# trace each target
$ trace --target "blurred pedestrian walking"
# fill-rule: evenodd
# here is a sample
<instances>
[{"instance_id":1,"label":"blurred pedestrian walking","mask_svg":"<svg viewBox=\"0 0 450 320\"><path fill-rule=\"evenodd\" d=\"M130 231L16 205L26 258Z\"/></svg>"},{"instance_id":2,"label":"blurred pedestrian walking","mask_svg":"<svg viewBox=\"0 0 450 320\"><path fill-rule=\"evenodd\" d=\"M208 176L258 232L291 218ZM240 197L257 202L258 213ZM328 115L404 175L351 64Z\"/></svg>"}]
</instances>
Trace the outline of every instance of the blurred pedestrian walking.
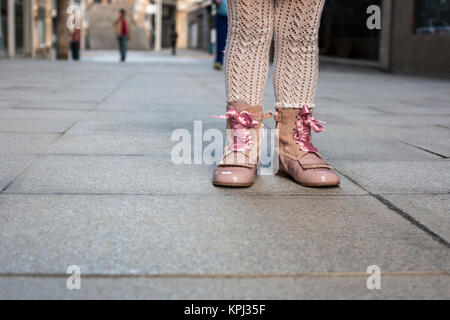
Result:
<instances>
[{"instance_id":1,"label":"blurred pedestrian walking","mask_svg":"<svg viewBox=\"0 0 450 320\"><path fill-rule=\"evenodd\" d=\"M175 29L173 26L170 38L171 40L172 55L176 55L176 46L177 42L178 34Z\"/></svg>"},{"instance_id":2,"label":"blurred pedestrian walking","mask_svg":"<svg viewBox=\"0 0 450 320\"><path fill-rule=\"evenodd\" d=\"M71 40L70 45L71 50L72 58L74 61L78 61L80 57L80 46L81 34L81 30L76 28L72 31L71 30L70 36Z\"/></svg>"},{"instance_id":3,"label":"blurred pedestrian walking","mask_svg":"<svg viewBox=\"0 0 450 320\"><path fill-rule=\"evenodd\" d=\"M127 47L127 42L130 40L131 36L131 26L127 18L126 17L126 12L124 9L120 9L119 12L119 17L115 20L114 25L116 29L116 34L118 39L119 49L121 59L120 59L123 63L126 59Z\"/></svg>"},{"instance_id":4,"label":"blurred pedestrian walking","mask_svg":"<svg viewBox=\"0 0 450 320\"><path fill-rule=\"evenodd\" d=\"M216 54L214 66L215 69L220 70L222 69L224 57L224 52L226 44L228 24L228 19L227 0L212 0L216 5L215 27L216 29Z\"/></svg>"}]
</instances>

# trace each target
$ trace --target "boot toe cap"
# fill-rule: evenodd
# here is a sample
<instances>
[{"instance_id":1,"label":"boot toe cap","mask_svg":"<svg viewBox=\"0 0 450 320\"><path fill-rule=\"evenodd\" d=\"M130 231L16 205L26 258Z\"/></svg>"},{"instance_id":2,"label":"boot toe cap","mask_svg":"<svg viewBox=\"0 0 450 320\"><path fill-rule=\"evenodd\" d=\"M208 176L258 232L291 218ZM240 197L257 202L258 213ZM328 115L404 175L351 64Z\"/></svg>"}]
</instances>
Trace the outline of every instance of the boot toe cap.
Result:
<instances>
[{"instance_id":1,"label":"boot toe cap","mask_svg":"<svg viewBox=\"0 0 450 320\"><path fill-rule=\"evenodd\" d=\"M213 184L221 186L248 186L252 185L255 179L256 173L253 168L239 167L219 167L214 170L213 177Z\"/></svg>"},{"instance_id":2,"label":"boot toe cap","mask_svg":"<svg viewBox=\"0 0 450 320\"><path fill-rule=\"evenodd\" d=\"M340 184L340 179L338 175L334 171L326 169L310 169L304 171L301 175L299 180L300 183L307 186L335 186Z\"/></svg>"}]
</instances>

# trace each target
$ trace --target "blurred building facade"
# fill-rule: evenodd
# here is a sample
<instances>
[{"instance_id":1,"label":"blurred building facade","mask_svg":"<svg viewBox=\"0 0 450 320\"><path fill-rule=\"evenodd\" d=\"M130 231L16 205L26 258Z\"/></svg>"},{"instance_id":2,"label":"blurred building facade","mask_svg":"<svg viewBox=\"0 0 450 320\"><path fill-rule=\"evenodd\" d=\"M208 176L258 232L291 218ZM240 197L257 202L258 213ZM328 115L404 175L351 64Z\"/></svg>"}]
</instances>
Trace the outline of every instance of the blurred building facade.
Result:
<instances>
[{"instance_id":1,"label":"blurred building facade","mask_svg":"<svg viewBox=\"0 0 450 320\"><path fill-rule=\"evenodd\" d=\"M215 12L213 4L211 0L178 0L177 7L177 32L179 36L178 47L183 48L198 49L206 51L211 51L211 46L214 39L214 16Z\"/></svg>"},{"instance_id":2,"label":"blurred building facade","mask_svg":"<svg viewBox=\"0 0 450 320\"><path fill-rule=\"evenodd\" d=\"M125 0L121 1L105 0L88 0L86 7L86 14L88 26L88 32L86 38L86 48L97 50L107 50L117 48L117 41L115 31L112 26L114 21L117 19L119 10L124 9L129 20L131 20L132 32L131 40L128 47L133 50L145 50L150 48L151 30L151 22L146 12L146 1Z\"/></svg>"},{"instance_id":3,"label":"blurred building facade","mask_svg":"<svg viewBox=\"0 0 450 320\"><path fill-rule=\"evenodd\" d=\"M170 35L175 29L177 0L42 0L0 0L0 57L28 57L51 58L52 50L57 37L57 7L63 2L78 5L81 10L82 48L101 49L116 49L117 43L112 23L117 17L119 8L125 8L132 22L133 30L133 36L130 43L130 49L140 50L157 49L170 46Z\"/></svg>"},{"instance_id":4,"label":"blurred building facade","mask_svg":"<svg viewBox=\"0 0 450 320\"><path fill-rule=\"evenodd\" d=\"M0 12L1 16L0 23L0 57L13 57L18 56L41 57L45 57L49 56L51 50L53 29L52 19L54 15L53 0L0 0Z\"/></svg>"},{"instance_id":5,"label":"blurred building facade","mask_svg":"<svg viewBox=\"0 0 450 320\"><path fill-rule=\"evenodd\" d=\"M119 9L125 9L130 20L133 29L129 48L133 50L144 50L165 48L170 46L170 34L175 30L176 18L176 0L87 0L86 12L88 25L87 48L94 49L114 49L118 46L114 31L111 27L113 21L117 18Z\"/></svg>"}]
</instances>

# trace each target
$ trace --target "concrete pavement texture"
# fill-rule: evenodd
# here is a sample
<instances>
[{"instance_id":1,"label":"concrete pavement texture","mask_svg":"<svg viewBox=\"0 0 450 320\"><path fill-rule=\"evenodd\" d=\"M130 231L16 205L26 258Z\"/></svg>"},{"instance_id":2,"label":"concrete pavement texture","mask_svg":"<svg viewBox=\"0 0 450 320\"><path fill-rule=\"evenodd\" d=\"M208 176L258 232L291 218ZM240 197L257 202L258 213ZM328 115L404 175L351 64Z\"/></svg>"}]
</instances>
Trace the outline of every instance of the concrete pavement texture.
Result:
<instances>
[{"instance_id":1,"label":"concrete pavement texture","mask_svg":"<svg viewBox=\"0 0 450 320\"><path fill-rule=\"evenodd\" d=\"M450 299L449 257L450 225L450 93L448 80L394 75L371 69L322 64L316 106L315 117L328 123L324 132L313 137L316 146L341 175L342 183L338 188L305 188L288 179L272 175L260 175L253 187L246 189L226 189L211 186L212 164L173 164L170 153L177 142L171 140L172 131L182 128L194 132L194 121L202 121L203 129L224 129L224 123L209 116L223 114L225 105L223 72L213 71L211 57L184 51L177 58L164 53L131 52L127 63L117 63L116 52L85 52L82 61L0 60L0 299L379 299ZM66 268L71 265L79 266L81 273L81 290L68 290ZM377 265L381 272L381 288L369 290L367 267ZM274 94L269 80L263 105L273 110ZM267 120L266 127L274 128L273 120Z\"/></svg>"}]
</instances>

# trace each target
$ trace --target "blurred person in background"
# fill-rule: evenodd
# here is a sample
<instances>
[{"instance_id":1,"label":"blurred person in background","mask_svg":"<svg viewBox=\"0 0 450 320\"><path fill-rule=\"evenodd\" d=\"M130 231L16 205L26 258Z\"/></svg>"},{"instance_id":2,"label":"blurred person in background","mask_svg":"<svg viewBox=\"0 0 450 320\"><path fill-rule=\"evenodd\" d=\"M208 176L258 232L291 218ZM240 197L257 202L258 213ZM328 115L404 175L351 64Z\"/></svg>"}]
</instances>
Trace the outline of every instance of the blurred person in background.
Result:
<instances>
[{"instance_id":1,"label":"blurred person in background","mask_svg":"<svg viewBox=\"0 0 450 320\"><path fill-rule=\"evenodd\" d=\"M216 55L214 65L214 69L221 70L223 65L225 45L226 45L228 24L228 19L227 0L212 0L216 5L215 27L216 29Z\"/></svg>"},{"instance_id":2,"label":"blurred person in background","mask_svg":"<svg viewBox=\"0 0 450 320\"><path fill-rule=\"evenodd\" d=\"M325 123L312 117L318 74L318 33L324 0L228 0L229 22L229 31L225 55L225 86L227 107L226 114L218 117L227 121L227 145L222 159L213 173L213 185L236 187L249 187L255 182L260 158L262 120L272 117L271 113L265 114L262 105L269 67L269 55L272 39L275 41L275 54L273 75L275 96L275 116L278 144L277 158L279 162L278 174L290 177L301 185L312 187L337 186L340 182L339 177L325 161L311 142L311 128L316 132L321 132Z\"/></svg>"},{"instance_id":3,"label":"blurred person in background","mask_svg":"<svg viewBox=\"0 0 450 320\"><path fill-rule=\"evenodd\" d=\"M127 46L127 42L130 40L131 36L131 26L127 18L126 17L126 13L124 9L120 9L119 12L119 16L115 21L113 25L114 25L116 33L118 40L120 56L120 61L123 62L126 60Z\"/></svg>"},{"instance_id":4,"label":"blurred person in background","mask_svg":"<svg viewBox=\"0 0 450 320\"><path fill-rule=\"evenodd\" d=\"M172 55L176 56L176 49L178 34L175 29L175 27L172 27L172 31L170 37L171 46L172 50Z\"/></svg>"},{"instance_id":5,"label":"blurred person in background","mask_svg":"<svg viewBox=\"0 0 450 320\"><path fill-rule=\"evenodd\" d=\"M79 28L75 28L74 30L70 32L70 40L71 38L70 46L71 50L72 58L74 61L78 61L80 57L80 45L81 35L81 31Z\"/></svg>"}]
</instances>

